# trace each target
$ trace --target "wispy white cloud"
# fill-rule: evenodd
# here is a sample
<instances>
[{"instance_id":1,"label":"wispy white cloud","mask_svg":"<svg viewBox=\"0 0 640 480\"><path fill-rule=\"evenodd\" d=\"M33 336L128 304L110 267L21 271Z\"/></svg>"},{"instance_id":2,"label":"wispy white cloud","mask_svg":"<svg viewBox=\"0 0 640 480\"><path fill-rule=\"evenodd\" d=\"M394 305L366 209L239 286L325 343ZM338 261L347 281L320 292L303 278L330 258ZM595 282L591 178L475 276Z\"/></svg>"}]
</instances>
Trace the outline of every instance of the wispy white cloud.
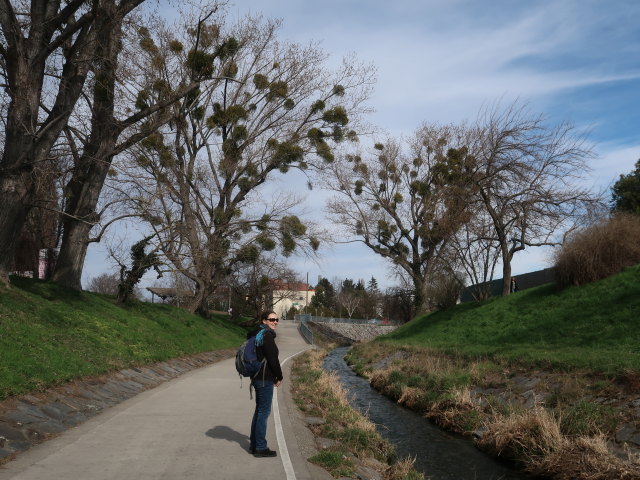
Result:
<instances>
[{"instance_id":1,"label":"wispy white cloud","mask_svg":"<svg viewBox=\"0 0 640 480\"><path fill-rule=\"evenodd\" d=\"M593 170L590 175L593 179L595 184L603 188L607 188L617 181L621 175L626 175L632 172L636 161L640 159L640 138L636 145L622 147L618 146L600 145L597 149L598 157L592 162Z\"/></svg>"}]
</instances>

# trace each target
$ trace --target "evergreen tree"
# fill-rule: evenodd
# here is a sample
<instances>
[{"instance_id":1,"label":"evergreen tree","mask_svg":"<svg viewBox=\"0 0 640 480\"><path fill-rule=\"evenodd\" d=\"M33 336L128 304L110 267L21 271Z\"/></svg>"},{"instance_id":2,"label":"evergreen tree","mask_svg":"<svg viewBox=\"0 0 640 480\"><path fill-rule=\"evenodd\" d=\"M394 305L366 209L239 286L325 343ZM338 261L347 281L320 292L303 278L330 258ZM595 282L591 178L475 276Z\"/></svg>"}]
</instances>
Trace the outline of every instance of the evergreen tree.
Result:
<instances>
[{"instance_id":1,"label":"evergreen tree","mask_svg":"<svg viewBox=\"0 0 640 480\"><path fill-rule=\"evenodd\" d=\"M635 169L630 173L626 175L621 175L618 181L612 186L612 211L620 213L628 213L640 215L640 158L635 164Z\"/></svg>"},{"instance_id":2,"label":"evergreen tree","mask_svg":"<svg viewBox=\"0 0 640 480\"><path fill-rule=\"evenodd\" d=\"M377 280L372 276L370 281L368 283L367 289L369 293L373 293L377 294L379 293L379 289Z\"/></svg>"},{"instance_id":3,"label":"evergreen tree","mask_svg":"<svg viewBox=\"0 0 640 480\"><path fill-rule=\"evenodd\" d=\"M315 288L315 293L311 301L311 307L324 311L333 309L333 306L335 298L335 294L334 287L328 279L322 277Z\"/></svg>"},{"instance_id":4,"label":"evergreen tree","mask_svg":"<svg viewBox=\"0 0 640 480\"><path fill-rule=\"evenodd\" d=\"M344 279L341 285L341 291L342 293L351 292L355 290L356 286L353 280L348 278Z\"/></svg>"}]
</instances>

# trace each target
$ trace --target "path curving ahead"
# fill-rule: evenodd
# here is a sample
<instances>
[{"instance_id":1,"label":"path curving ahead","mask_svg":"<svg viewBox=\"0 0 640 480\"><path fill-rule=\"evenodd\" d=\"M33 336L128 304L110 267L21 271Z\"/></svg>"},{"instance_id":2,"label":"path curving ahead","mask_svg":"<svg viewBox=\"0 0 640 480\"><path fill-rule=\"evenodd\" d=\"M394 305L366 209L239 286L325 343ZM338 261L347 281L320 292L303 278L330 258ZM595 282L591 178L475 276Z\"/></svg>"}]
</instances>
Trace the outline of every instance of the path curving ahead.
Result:
<instances>
[{"instance_id":1,"label":"path curving ahead","mask_svg":"<svg viewBox=\"0 0 640 480\"><path fill-rule=\"evenodd\" d=\"M332 477L304 460L313 450L309 436L291 399L289 377L291 357L309 348L298 332L296 324L284 321L278 327L277 341L285 377L275 396L267 437L269 447L278 451L278 458L256 458L248 453L250 424L255 401L249 398L249 382L243 378L242 389L232 358L186 374L113 407L79 426L69 430L57 437L20 454L16 459L0 467L0 480L49 480L68 479L91 480L244 480L254 478L269 480L306 480Z\"/></svg>"}]
</instances>

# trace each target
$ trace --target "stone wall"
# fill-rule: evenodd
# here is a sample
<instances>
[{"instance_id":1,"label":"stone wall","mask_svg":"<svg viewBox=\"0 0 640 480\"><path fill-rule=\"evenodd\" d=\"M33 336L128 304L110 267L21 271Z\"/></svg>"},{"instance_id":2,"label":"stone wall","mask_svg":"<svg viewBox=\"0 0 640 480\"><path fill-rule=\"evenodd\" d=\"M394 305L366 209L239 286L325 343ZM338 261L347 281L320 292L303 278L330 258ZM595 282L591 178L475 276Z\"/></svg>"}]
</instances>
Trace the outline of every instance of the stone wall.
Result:
<instances>
[{"instance_id":1,"label":"stone wall","mask_svg":"<svg viewBox=\"0 0 640 480\"><path fill-rule=\"evenodd\" d=\"M340 336L348 338L352 343L369 341L381 335L389 333L398 328L396 325L381 325L338 323L323 323L322 326L327 329L334 332Z\"/></svg>"}]
</instances>

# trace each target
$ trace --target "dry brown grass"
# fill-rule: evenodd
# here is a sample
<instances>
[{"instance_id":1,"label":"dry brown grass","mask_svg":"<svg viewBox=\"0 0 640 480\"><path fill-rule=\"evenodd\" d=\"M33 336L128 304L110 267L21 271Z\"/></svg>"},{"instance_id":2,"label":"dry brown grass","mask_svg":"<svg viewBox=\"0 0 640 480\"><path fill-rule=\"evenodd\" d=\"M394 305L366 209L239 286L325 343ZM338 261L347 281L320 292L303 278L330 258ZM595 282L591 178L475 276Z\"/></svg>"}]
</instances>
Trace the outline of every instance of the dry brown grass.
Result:
<instances>
[{"instance_id":1,"label":"dry brown grass","mask_svg":"<svg viewBox=\"0 0 640 480\"><path fill-rule=\"evenodd\" d=\"M318 387L321 393L327 395L332 395L339 404L346 408L351 409L348 398L349 396L349 392L343 388L338 376L335 372L323 372L318 381ZM353 415L350 419L350 426L370 433L376 432L375 424L364 416L354 411Z\"/></svg>"},{"instance_id":2,"label":"dry brown grass","mask_svg":"<svg viewBox=\"0 0 640 480\"><path fill-rule=\"evenodd\" d=\"M366 365L374 364L381 360L398 351L399 349L388 344L374 342L370 342L366 344L355 345L352 350L355 354L357 351L357 357L361 359Z\"/></svg>"},{"instance_id":3,"label":"dry brown grass","mask_svg":"<svg viewBox=\"0 0 640 480\"><path fill-rule=\"evenodd\" d=\"M610 219L603 220L573 235L556 254L555 259L556 282L561 287L590 283L607 277L620 272L626 268L640 263L640 216L634 215L619 215Z\"/></svg>"},{"instance_id":4,"label":"dry brown grass","mask_svg":"<svg viewBox=\"0 0 640 480\"><path fill-rule=\"evenodd\" d=\"M437 355L427 350L416 350L412 352L412 354L403 364L403 370L412 372L429 374L428 373L448 371L454 367L450 358L441 355Z\"/></svg>"},{"instance_id":5,"label":"dry brown grass","mask_svg":"<svg viewBox=\"0 0 640 480\"><path fill-rule=\"evenodd\" d=\"M422 390L416 387L412 387L404 386L401 392L400 397L397 402L402 405L404 405L413 410L418 405Z\"/></svg>"},{"instance_id":6,"label":"dry brown grass","mask_svg":"<svg viewBox=\"0 0 640 480\"><path fill-rule=\"evenodd\" d=\"M472 398L470 388L456 388L451 392L450 399L439 401L434 403L426 416L440 427L453 432L464 434L470 433L480 426L482 415L482 409Z\"/></svg>"},{"instance_id":7,"label":"dry brown grass","mask_svg":"<svg viewBox=\"0 0 640 480\"><path fill-rule=\"evenodd\" d=\"M318 367L321 366L323 360L327 353L323 350L317 349L311 349L306 352L309 364L314 367Z\"/></svg>"},{"instance_id":8,"label":"dry brown grass","mask_svg":"<svg viewBox=\"0 0 640 480\"><path fill-rule=\"evenodd\" d=\"M558 420L542 407L538 406L532 409L520 413L497 417L486 425L486 432L478 442L479 447L494 455L516 461L527 471L535 475L540 475L559 480L628 480L640 478L640 471L635 464L623 461L610 452L603 434L591 436L570 437L562 435Z\"/></svg>"},{"instance_id":9,"label":"dry brown grass","mask_svg":"<svg viewBox=\"0 0 640 480\"><path fill-rule=\"evenodd\" d=\"M623 461L609 452L604 435L598 435L591 437L579 437L566 442L562 448L537 460L527 469L538 475L553 475L553 479L564 480L636 480L640 478L640 469L635 465Z\"/></svg>"},{"instance_id":10,"label":"dry brown grass","mask_svg":"<svg viewBox=\"0 0 640 480\"><path fill-rule=\"evenodd\" d=\"M424 475L414 470L415 458L410 458L408 457L394 463L385 473L384 480L424 480Z\"/></svg>"},{"instance_id":11,"label":"dry brown grass","mask_svg":"<svg viewBox=\"0 0 640 480\"><path fill-rule=\"evenodd\" d=\"M458 388L453 390L452 393L453 401L460 405L464 405L473 406L474 402L471 394L471 390L466 387L464 388Z\"/></svg>"},{"instance_id":12,"label":"dry brown grass","mask_svg":"<svg viewBox=\"0 0 640 480\"><path fill-rule=\"evenodd\" d=\"M348 393L342 386L335 372L323 372L317 380L317 386L321 392L331 392L332 394L341 405L348 405Z\"/></svg>"},{"instance_id":13,"label":"dry brown grass","mask_svg":"<svg viewBox=\"0 0 640 480\"><path fill-rule=\"evenodd\" d=\"M540 405L529 410L505 416L499 415L485 425L486 431L478 443L481 448L496 456L503 457L514 460L522 461L526 464L531 463L532 460L559 450L564 446L565 438L561 433L559 423L550 413Z\"/></svg>"},{"instance_id":14,"label":"dry brown grass","mask_svg":"<svg viewBox=\"0 0 640 480\"><path fill-rule=\"evenodd\" d=\"M372 387L379 391L383 391L385 386L389 384L388 379L390 374L392 370L389 368L385 368L387 369L377 370L369 377L370 383Z\"/></svg>"}]
</instances>

